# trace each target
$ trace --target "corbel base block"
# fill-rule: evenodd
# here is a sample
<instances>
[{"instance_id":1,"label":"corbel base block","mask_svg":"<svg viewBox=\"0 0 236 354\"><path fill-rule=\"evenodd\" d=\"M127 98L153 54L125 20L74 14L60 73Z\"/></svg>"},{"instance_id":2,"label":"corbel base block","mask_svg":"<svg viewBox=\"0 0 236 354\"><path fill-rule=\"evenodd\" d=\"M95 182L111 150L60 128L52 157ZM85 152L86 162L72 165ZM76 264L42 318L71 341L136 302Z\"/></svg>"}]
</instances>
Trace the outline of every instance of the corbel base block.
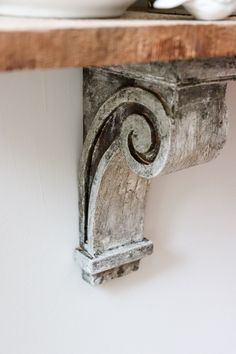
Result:
<instances>
[{"instance_id":1,"label":"corbel base block","mask_svg":"<svg viewBox=\"0 0 236 354\"><path fill-rule=\"evenodd\" d=\"M92 256L82 249L78 251L78 255L77 260L80 266L83 271L82 273L83 279L94 285L100 284L107 280L112 279L126 275L133 271L138 270L140 260L144 257L148 255L152 254L153 249L153 245L151 241L144 239L143 241L137 242L130 244L125 245L106 251L102 254L93 258Z\"/></svg>"}]
</instances>

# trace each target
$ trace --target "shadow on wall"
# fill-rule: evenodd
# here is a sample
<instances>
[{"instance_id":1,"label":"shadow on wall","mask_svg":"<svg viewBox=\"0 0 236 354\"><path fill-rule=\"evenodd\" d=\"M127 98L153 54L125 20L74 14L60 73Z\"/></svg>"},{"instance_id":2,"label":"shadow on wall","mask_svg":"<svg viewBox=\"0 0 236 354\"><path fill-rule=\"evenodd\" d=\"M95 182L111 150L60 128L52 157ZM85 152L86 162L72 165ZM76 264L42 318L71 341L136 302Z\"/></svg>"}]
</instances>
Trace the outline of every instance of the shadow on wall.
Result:
<instances>
[{"instance_id":1,"label":"shadow on wall","mask_svg":"<svg viewBox=\"0 0 236 354\"><path fill-rule=\"evenodd\" d=\"M60 243L63 248L68 247L68 259L72 258L73 246L79 242L75 237L78 233L78 214L77 173L78 159L82 146L82 72L78 69L69 69L67 70L33 71L6 73L1 73L0 96L0 232L2 245L18 245L19 253L9 248L9 254L1 249L0 258L10 263L24 264L30 252L27 250L23 263L20 254L20 250L32 247L32 254L36 252L45 255L50 247L56 250ZM55 246L55 236L57 241ZM56 252L52 254L53 258Z\"/></svg>"},{"instance_id":2,"label":"shadow on wall","mask_svg":"<svg viewBox=\"0 0 236 354\"><path fill-rule=\"evenodd\" d=\"M25 245L45 257L46 252L51 265L51 257L55 257L55 268L59 261L62 269L68 269L63 264L63 259L71 266L73 249L78 241L77 176L77 166L82 144L82 93L81 70L55 71L1 74L0 121L1 128L0 169L1 202L0 207L0 230L2 243L11 245L8 235L16 246L19 242L19 249L23 249L24 239ZM230 84L227 96L231 126L227 145L219 158L209 164L197 167L153 180L147 204L145 236L154 242L154 255L143 260L139 272L105 285L102 289L112 291L122 290L126 288L143 286L152 281L160 282L164 276L174 276L185 269L202 266L198 261L207 262L208 256L212 258L211 262L217 267L216 261L222 256L222 251L228 252L224 247L235 234L236 172L235 151L236 121L233 116L236 109L234 95L236 84ZM5 259L15 263L21 254L16 250L9 249L9 255L4 254ZM77 278L80 279L80 269L73 268ZM49 248L55 249L52 256ZM22 267L30 252L27 252Z\"/></svg>"},{"instance_id":3,"label":"shadow on wall","mask_svg":"<svg viewBox=\"0 0 236 354\"><path fill-rule=\"evenodd\" d=\"M235 186L236 174L235 150L236 122L234 115L236 111L236 84L229 85L228 99L231 126L228 144L220 157L212 163L153 180L148 200L146 219L146 236L155 242L155 254L143 260L139 271L96 288L91 287L81 279L80 270L73 262L73 250L78 241L78 221L77 166L82 144L82 83L81 70L67 70L2 73L0 84L0 277L0 353L13 354L127 354L180 354L184 353L199 354L235 354L235 334L236 264L235 253L236 245L235 218L236 190Z\"/></svg>"}]
</instances>

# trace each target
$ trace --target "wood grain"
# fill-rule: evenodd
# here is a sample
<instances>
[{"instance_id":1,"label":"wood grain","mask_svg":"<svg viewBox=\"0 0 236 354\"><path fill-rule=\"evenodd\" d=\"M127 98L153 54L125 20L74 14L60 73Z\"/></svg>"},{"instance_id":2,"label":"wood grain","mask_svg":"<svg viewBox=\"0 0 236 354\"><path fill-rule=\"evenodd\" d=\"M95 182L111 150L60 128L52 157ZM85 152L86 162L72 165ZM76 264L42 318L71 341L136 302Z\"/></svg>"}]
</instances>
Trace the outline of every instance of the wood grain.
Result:
<instances>
[{"instance_id":1,"label":"wood grain","mask_svg":"<svg viewBox=\"0 0 236 354\"><path fill-rule=\"evenodd\" d=\"M141 259L152 253L152 242L147 240L144 235L145 202L151 178L208 162L217 157L226 142L228 127L225 101L226 87L224 80L234 75L230 63L230 59L207 59L207 60L127 65L84 69L84 144L79 167L79 245L75 254L76 260L81 267L83 278L91 284L100 284L108 280L125 275L137 269Z\"/></svg>"},{"instance_id":2,"label":"wood grain","mask_svg":"<svg viewBox=\"0 0 236 354\"><path fill-rule=\"evenodd\" d=\"M129 12L122 19L102 20L71 20L11 18L0 17L0 70L32 69L39 68L51 68L97 66L116 64L141 63L163 60L190 59L211 57L236 56L236 21L234 17L226 21L214 22L202 22L193 20L186 16L164 15L139 12Z\"/></svg>"}]
</instances>

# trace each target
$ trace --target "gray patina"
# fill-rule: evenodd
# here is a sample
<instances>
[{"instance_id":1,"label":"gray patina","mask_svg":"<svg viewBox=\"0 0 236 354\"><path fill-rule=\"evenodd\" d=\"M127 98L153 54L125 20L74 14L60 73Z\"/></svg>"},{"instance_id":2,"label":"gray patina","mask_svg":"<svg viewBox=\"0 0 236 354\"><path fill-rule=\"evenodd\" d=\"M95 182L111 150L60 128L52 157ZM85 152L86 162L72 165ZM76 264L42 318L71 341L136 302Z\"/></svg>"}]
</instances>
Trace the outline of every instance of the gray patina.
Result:
<instances>
[{"instance_id":1,"label":"gray patina","mask_svg":"<svg viewBox=\"0 0 236 354\"><path fill-rule=\"evenodd\" d=\"M225 81L235 76L235 66L232 60L216 59L212 60L171 62L84 69L84 146L80 166L79 186L80 214L80 237L79 246L76 252L76 259L82 269L83 278L91 284L100 284L104 281L127 274L138 269L139 262L143 257L152 253L152 242L145 239L143 234L145 203L150 179L154 177L211 161L218 155L226 140L227 126L225 99L226 85Z\"/></svg>"}]
</instances>

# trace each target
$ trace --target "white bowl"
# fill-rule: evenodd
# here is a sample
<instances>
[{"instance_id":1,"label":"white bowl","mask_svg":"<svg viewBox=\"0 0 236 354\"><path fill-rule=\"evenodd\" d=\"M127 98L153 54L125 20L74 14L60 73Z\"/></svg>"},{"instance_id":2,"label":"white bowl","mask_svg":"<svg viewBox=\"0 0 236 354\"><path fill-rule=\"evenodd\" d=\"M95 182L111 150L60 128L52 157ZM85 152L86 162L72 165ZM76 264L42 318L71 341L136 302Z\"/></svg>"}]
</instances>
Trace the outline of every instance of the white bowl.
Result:
<instances>
[{"instance_id":1,"label":"white bowl","mask_svg":"<svg viewBox=\"0 0 236 354\"><path fill-rule=\"evenodd\" d=\"M0 15L22 16L39 17L73 18L94 18L117 17L123 14L129 6L135 2L135 0L0 0Z\"/></svg>"}]
</instances>

